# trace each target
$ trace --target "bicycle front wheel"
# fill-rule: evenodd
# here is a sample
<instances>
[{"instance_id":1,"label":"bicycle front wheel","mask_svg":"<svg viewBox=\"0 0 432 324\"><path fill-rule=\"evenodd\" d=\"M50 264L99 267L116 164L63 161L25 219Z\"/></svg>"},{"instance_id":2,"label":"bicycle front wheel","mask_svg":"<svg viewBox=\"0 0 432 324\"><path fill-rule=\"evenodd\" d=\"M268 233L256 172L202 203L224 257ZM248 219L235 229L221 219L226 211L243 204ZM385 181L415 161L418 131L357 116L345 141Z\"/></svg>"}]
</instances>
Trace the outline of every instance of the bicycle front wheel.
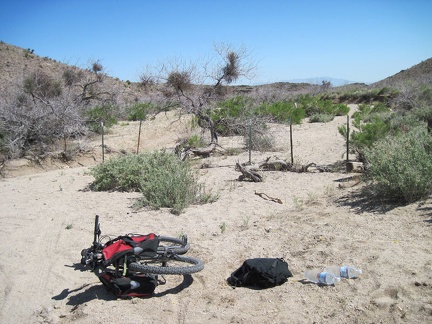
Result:
<instances>
[{"instance_id":1,"label":"bicycle front wheel","mask_svg":"<svg viewBox=\"0 0 432 324\"><path fill-rule=\"evenodd\" d=\"M136 272L143 273L151 274L174 275L176 274L181 275L196 273L204 269L204 262L198 258L174 255L165 260L167 261L162 263L162 260L142 260L135 262L129 263L129 269ZM162 265L156 265L156 263L160 263Z\"/></svg>"}]
</instances>

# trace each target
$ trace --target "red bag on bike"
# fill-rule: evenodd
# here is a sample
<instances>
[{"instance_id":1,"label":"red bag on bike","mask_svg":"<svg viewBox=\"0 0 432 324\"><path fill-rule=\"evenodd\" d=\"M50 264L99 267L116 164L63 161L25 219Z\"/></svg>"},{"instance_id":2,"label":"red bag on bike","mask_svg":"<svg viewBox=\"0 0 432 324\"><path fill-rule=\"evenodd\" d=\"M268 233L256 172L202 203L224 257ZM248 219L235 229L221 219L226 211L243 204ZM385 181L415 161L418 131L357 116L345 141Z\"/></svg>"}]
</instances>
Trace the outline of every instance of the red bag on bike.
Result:
<instances>
[{"instance_id":1,"label":"red bag on bike","mask_svg":"<svg viewBox=\"0 0 432 324\"><path fill-rule=\"evenodd\" d=\"M146 257L152 257L157 254L157 250L159 243L158 237L155 234L151 233L146 235L134 235L120 236L114 239L107 242L102 250L102 252L105 262L105 266L109 265L115 262L121 258L125 256L132 255L138 255Z\"/></svg>"}]
</instances>

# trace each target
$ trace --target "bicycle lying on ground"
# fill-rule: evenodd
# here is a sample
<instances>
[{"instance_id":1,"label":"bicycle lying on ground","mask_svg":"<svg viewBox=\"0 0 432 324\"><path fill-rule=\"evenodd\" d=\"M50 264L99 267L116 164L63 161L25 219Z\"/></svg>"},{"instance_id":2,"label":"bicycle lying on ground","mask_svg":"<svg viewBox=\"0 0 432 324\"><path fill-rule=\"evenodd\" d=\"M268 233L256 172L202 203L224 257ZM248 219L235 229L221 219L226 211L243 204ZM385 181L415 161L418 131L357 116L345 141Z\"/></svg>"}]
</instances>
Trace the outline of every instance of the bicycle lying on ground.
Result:
<instances>
[{"instance_id":1,"label":"bicycle lying on ground","mask_svg":"<svg viewBox=\"0 0 432 324\"><path fill-rule=\"evenodd\" d=\"M118 297L142 297L151 295L159 282L157 275L186 275L201 271L204 267L204 262L197 258L183 255L189 251L190 245L185 234L180 238L161 236L152 233L144 235L140 234L129 234L111 239L106 236L101 236L99 216L95 215L94 240L90 248L81 251L81 263L91 269L105 286Z\"/></svg>"}]
</instances>

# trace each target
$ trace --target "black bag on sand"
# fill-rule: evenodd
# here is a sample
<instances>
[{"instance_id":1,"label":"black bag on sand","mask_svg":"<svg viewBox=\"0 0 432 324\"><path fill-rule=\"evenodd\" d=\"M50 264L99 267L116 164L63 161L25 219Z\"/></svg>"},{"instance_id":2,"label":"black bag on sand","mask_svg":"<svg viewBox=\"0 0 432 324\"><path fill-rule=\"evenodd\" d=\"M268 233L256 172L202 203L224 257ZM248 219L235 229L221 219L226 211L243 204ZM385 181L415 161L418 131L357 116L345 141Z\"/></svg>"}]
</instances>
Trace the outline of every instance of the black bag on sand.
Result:
<instances>
[{"instance_id":1,"label":"black bag on sand","mask_svg":"<svg viewBox=\"0 0 432 324\"><path fill-rule=\"evenodd\" d=\"M268 288L283 284L287 281L287 278L293 276L288 267L288 263L282 259L278 258L255 258L245 260L242 266L231 274L231 275L227 280L230 285L234 287L249 286L253 286L261 288Z\"/></svg>"}]
</instances>

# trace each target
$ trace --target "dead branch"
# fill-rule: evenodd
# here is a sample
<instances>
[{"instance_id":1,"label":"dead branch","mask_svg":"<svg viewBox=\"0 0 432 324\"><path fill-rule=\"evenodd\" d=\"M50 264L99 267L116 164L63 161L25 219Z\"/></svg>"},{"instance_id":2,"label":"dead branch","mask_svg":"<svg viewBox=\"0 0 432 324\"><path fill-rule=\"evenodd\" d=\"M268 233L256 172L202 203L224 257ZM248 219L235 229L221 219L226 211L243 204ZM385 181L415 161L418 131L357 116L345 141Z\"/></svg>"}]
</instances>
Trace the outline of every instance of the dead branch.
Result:
<instances>
[{"instance_id":1,"label":"dead branch","mask_svg":"<svg viewBox=\"0 0 432 324\"><path fill-rule=\"evenodd\" d=\"M308 168L312 166L316 166L316 164L314 163L310 163L306 165L295 166L295 164L290 170L290 171L299 173L308 172Z\"/></svg>"},{"instance_id":2,"label":"dead branch","mask_svg":"<svg viewBox=\"0 0 432 324\"><path fill-rule=\"evenodd\" d=\"M256 167L252 166L244 166L237 162L236 165L236 171L239 171L243 174L238 177L239 181L242 181L248 179L253 181L254 182L262 182L262 176L258 173L258 169Z\"/></svg>"},{"instance_id":3,"label":"dead branch","mask_svg":"<svg viewBox=\"0 0 432 324\"><path fill-rule=\"evenodd\" d=\"M291 169L292 168L292 164L285 161L276 157L275 156L275 160L271 161L270 162L271 157L268 157L267 159L258 163L259 169L267 171L286 171Z\"/></svg>"},{"instance_id":4,"label":"dead branch","mask_svg":"<svg viewBox=\"0 0 432 324\"><path fill-rule=\"evenodd\" d=\"M213 142L211 143L207 147L201 148L190 148L189 151L195 155L202 157L209 157L211 153L215 150L217 145L215 144L217 143Z\"/></svg>"},{"instance_id":5,"label":"dead branch","mask_svg":"<svg viewBox=\"0 0 432 324\"><path fill-rule=\"evenodd\" d=\"M279 203L279 204L283 204L281 200L282 199L276 198L271 197L264 193L260 193L255 191L255 194L266 200L267 200Z\"/></svg>"}]
</instances>

